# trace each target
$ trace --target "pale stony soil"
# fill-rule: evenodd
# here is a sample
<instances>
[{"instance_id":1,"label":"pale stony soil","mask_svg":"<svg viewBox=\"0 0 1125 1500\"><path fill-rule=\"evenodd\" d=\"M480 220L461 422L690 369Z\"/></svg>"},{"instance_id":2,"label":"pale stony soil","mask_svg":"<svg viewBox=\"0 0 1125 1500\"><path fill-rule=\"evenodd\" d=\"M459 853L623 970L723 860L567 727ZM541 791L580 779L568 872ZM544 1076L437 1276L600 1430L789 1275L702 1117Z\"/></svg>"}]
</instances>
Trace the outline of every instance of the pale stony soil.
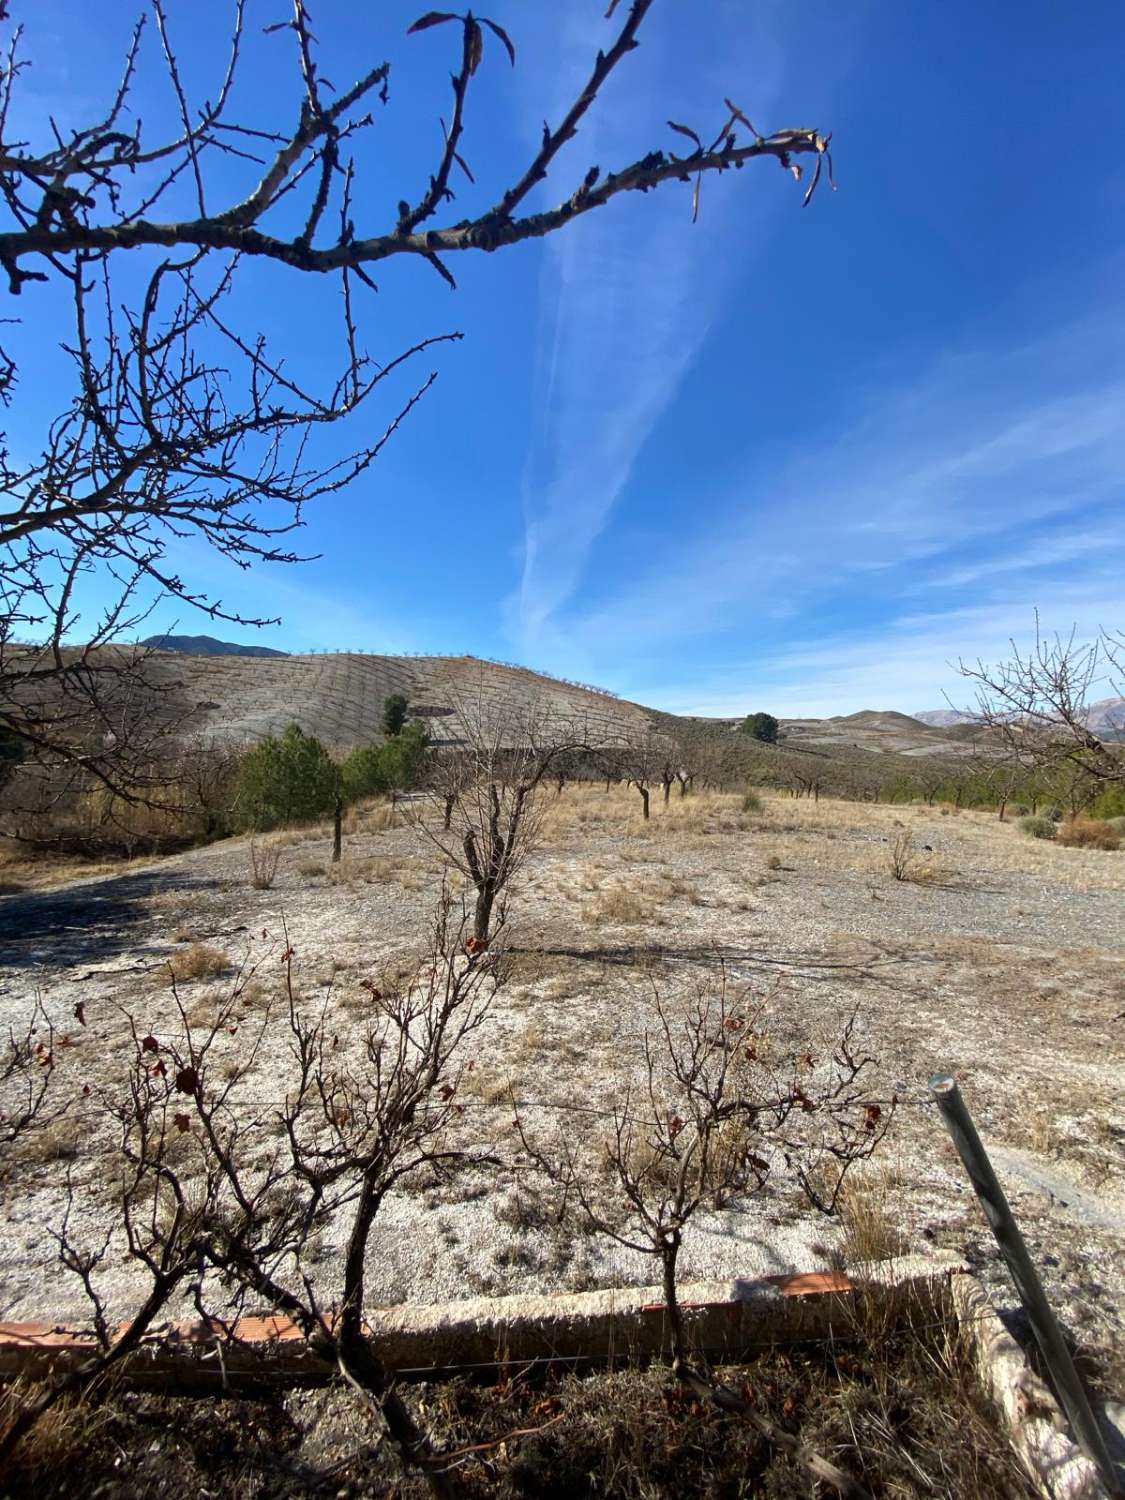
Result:
<instances>
[{"instance_id":1,"label":"pale stony soil","mask_svg":"<svg viewBox=\"0 0 1125 1500\"><path fill-rule=\"evenodd\" d=\"M1125 855L1054 848L984 815L769 798L761 815L743 816L736 797L675 798L643 826L635 793L571 787L548 810L543 845L510 898L514 974L474 1042L461 1089L466 1135L511 1149L509 1084L543 1132L561 1118L572 1138L597 1143L654 1018L654 990L670 998L727 980L779 1045L820 1055L858 1005L863 1048L878 1060L867 1086L873 1098L902 1098L890 1136L854 1196L855 1219L879 1225L887 1245L965 1253L1007 1306L1013 1302L982 1216L924 1089L936 1069L956 1073L1067 1328L1119 1385L1125 1366ZM234 841L107 877L0 899L0 1025L18 1025L38 996L70 1044L59 1048L59 1096L75 1099L65 1118L17 1147L6 1172L0 1268L0 1319L81 1316L81 1288L59 1269L50 1229L62 1219L69 1170L78 1234L99 1245L110 1220L113 1186L109 1125L81 1088L122 1080L130 1063L126 1014L163 1039L178 1029L166 962L199 941L227 955L229 972L178 987L193 1024L203 1024L242 972L239 1033L222 1044L233 1068L261 1030L255 1069L239 1088L260 1111L284 1095L291 1065L277 1002L284 942L292 945L302 1006L323 1006L344 1048L362 1035L366 997L358 982L418 950L441 881L438 856L413 827L392 826L378 808L359 818L341 872L331 874L324 831L286 834L275 887L252 890L246 842ZM371 1243L370 1290L374 1302L651 1281L649 1261L552 1225L518 1177L497 1182L480 1175L409 1191L388 1202ZM830 1265L847 1247L838 1223L812 1213L777 1179L763 1197L706 1217L685 1240L684 1276L741 1275ZM894 881L888 870L890 843L905 827L943 878L927 885ZM331 1301L343 1227L321 1236L305 1269ZM116 1246L99 1273L117 1313L137 1294L134 1272Z\"/></svg>"}]
</instances>

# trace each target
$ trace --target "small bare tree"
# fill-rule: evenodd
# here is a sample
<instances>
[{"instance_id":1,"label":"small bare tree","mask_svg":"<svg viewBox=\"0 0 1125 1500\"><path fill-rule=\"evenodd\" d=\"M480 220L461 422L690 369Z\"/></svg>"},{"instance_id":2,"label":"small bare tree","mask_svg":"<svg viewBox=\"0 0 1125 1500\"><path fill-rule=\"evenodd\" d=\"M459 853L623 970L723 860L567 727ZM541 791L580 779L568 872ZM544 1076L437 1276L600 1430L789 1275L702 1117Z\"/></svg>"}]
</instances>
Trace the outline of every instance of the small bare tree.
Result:
<instances>
[{"instance_id":1,"label":"small bare tree","mask_svg":"<svg viewBox=\"0 0 1125 1500\"><path fill-rule=\"evenodd\" d=\"M722 1208L761 1191L779 1163L795 1177L811 1205L823 1213L833 1213L849 1169L874 1152L890 1125L895 1110L866 1099L862 1085L874 1060L854 1053L855 1013L847 1021L829 1059L819 1067L811 1052L784 1057L765 1033L764 1015L749 995L730 992L724 972L716 990L701 988L685 1006L674 1005L654 986L656 1025L644 1038L642 1079L614 1104L610 1133L596 1143L599 1161L563 1127L549 1143L534 1139L516 1107L516 1127L529 1160L566 1202L575 1203L588 1226L626 1248L654 1258L659 1263L671 1339L673 1373L692 1389L756 1420L770 1439L788 1446L816 1474L846 1496L865 1492L839 1469L777 1431L734 1394L705 1380L693 1366L677 1288L678 1264L685 1231L700 1210Z\"/></svg>"},{"instance_id":2,"label":"small bare tree","mask_svg":"<svg viewBox=\"0 0 1125 1500\"><path fill-rule=\"evenodd\" d=\"M0 1148L10 1147L35 1126L48 1123L66 1108L65 1101L56 1107L49 1095L55 1072L56 1032L51 1020L37 998L30 1018L21 1029L9 1028L8 1039L0 1055ZM84 1008L79 1001L75 1014L80 1024L85 1024Z\"/></svg>"},{"instance_id":3,"label":"small bare tree","mask_svg":"<svg viewBox=\"0 0 1125 1500\"><path fill-rule=\"evenodd\" d=\"M647 731L625 741L615 753L627 784L636 790L641 799L642 817L647 822L650 818L650 799L653 786L661 784L667 774L674 778L674 747L667 736ZM671 781L665 783L665 801L667 801Z\"/></svg>"},{"instance_id":4,"label":"small bare tree","mask_svg":"<svg viewBox=\"0 0 1125 1500\"><path fill-rule=\"evenodd\" d=\"M557 767L565 767L575 752L587 749L587 724L554 712L534 699L520 700L511 695L489 696L483 676L471 695L450 683L447 694L455 708L460 737L459 743L435 756L431 766L426 795L414 810L416 824L476 891L472 938L475 947L488 946L495 912L503 909L504 896L512 880L538 846L545 804L543 790Z\"/></svg>"},{"instance_id":5,"label":"small bare tree","mask_svg":"<svg viewBox=\"0 0 1125 1500\"><path fill-rule=\"evenodd\" d=\"M1068 636L1043 634L1037 615L1034 646L1023 652L1012 640L1012 657L996 665L958 663L962 675L976 686L976 719L1001 758L1015 768L1049 773L1067 766L1095 785L1125 784L1125 753L1109 738L1103 738L1091 728L1090 709L1096 695L1125 697L1125 633L1104 630L1093 641L1080 641L1074 628ZM1125 710L1121 711L1119 732L1125 729Z\"/></svg>"},{"instance_id":6,"label":"small bare tree","mask_svg":"<svg viewBox=\"0 0 1125 1500\"><path fill-rule=\"evenodd\" d=\"M297 995L293 949L286 948L281 1014L267 1006L255 1030L245 1027L243 996L250 974L243 974L205 1027L194 1026L174 985L172 992L179 1030L162 1041L129 1018L133 1063L124 1091L101 1091L97 1101L114 1125L121 1171L117 1223L93 1248L82 1243L69 1210L56 1234L62 1267L78 1278L90 1302L98 1352L76 1369L52 1382L20 1414L0 1443L1 1460L63 1395L89 1386L136 1349L161 1312L186 1295L220 1338L247 1304L291 1318L314 1351L334 1368L381 1419L405 1463L424 1468L438 1494L451 1491L442 1463L397 1390L363 1324L369 1242L383 1204L410 1176L447 1173L493 1161L461 1130L461 1053L484 1021L505 971L497 946L487 955L466 948L467 917L444 889L425 953L409 971L364 981L370 1016L358 1042L342 1042L328 1018L328 999L309 1010ZM145 1273L149 1292L124 1328L112 1324L101 1284L108 1256L123 1237L126 1253ZM293 1064L281 1106L257 1103L253 1074L267 1029L287 1027ZM345 1251L326 1288L309 1272L311 1237L334 1223L344 1230ZM232 1030L240 1035L236 1065L231 1067Z\"/></svg>"}]
</instances>

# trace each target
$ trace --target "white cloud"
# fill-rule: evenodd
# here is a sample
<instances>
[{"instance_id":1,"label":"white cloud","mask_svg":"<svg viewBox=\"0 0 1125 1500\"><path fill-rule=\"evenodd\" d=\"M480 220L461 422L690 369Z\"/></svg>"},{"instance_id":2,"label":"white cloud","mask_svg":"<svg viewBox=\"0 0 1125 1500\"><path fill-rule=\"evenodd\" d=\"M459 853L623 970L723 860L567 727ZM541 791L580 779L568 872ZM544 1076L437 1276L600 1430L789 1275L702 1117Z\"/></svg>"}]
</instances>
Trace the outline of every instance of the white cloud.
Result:
<instances>
[{"instance_id":1,"label":"white cloud","mask_svg":"<svg viewBox=\"0 0 1125 1500\"><path fill-rule=\"evenodd\" d=\"M1010 657L1012 639L1024 650L1035 633L1034 605L1016 596L1005 601L942 612L900 616L878 629L811 637L769 654L767 658L738 661L710 671L705 664L686 682L672 686L655 682L638 690L640 699L675 712L726 717L761 708L788 718L852 713L866 707L910 712L946 706L947 696L957 706L972 706L973 692L957 670L957 661L993 663ZM1044 630L1066 633L1075 625L1079 639L1093 639L1100 627L1120 616L1121 600L1114 573L1056 586L1039 601ZM1112 692L1111 683L1097 691Z\"/></svg>"}]
</instances>

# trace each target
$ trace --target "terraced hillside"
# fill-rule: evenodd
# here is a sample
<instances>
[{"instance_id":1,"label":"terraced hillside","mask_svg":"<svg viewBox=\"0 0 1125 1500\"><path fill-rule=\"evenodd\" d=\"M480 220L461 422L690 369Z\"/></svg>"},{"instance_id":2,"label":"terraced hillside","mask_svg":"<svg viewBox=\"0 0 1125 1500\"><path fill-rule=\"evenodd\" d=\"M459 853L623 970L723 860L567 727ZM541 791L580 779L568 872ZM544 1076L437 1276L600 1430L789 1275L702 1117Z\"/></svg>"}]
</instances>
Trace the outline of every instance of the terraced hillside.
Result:
<instances>
[{"instance_id":1,"label":"terraced hillside","mask_svg":"<svg viewBox=\"0 0 1125 1500\"><path fill-rule=\"evenodd\" d=\"M592 742L606 742L643 732L650 724L646 709L597 690L565 682L525 669L466 656L408 657L353 653L298 655L266 659L235 656L193 656L159 653L152 658L152 667L166 681L182 685L176 696L192 707L191 729L210 738L249 742L280 731L293 721L337 750L380 738L384 700L396 692L407 696L413 716L427 720L435 744L457 743L463 736L461 713L518 730L529 716L583 726Z\"/></svg>"}]
</instances>

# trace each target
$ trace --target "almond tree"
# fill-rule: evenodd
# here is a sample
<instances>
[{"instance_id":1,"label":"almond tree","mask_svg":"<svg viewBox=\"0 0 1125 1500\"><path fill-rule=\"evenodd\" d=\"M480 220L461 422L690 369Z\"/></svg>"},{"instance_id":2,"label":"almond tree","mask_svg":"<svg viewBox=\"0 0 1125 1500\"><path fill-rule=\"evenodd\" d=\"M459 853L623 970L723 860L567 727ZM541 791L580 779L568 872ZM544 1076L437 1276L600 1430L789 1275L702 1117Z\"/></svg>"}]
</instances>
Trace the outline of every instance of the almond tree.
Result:
<instances>
[{"instance_id":1,"label":"almond tree","mask_svg":"<svg viewBox=\"0 0 1125 1500\"><path fill-rule=\"evenodd\" d=\"M1125 696L1125 632L1103 629L1094 640L1080 641L1074 628L1068 636L1043 634L1036 616L1035 644L1024 651L1012 640L1010 658L995 665L959 662L960 674L975 685L977 700L974 715L989 749L1010 766L1013 772L1056 772L1065 768L1094 787L1125 786L1125 754L1108 735L1098 735L1091 726L1090 710L1097 697ZM1119 733L1125 730L1125 709L1119 715Z\"/></svg>"},{"instance_id":2,"label":"almond tree","mask_svg":"<svg viewBox=\"0 0 1125 1500\"><path fill-rule=\"evenodd\" d=\"M557 767L566 767L576 752L590 749L587 723L554 712L534 698L520 702L510 695L488 696L483 675L474 693L464 693L451 683L446 690L454 709L459 738L457 743L432 757L426 795L413 811L416 825L475 889L473 943L482 950L488 946L495 912L502 913L508 886L538 847L545 804L543 790Z\"/></svg>"}]
</instances>

